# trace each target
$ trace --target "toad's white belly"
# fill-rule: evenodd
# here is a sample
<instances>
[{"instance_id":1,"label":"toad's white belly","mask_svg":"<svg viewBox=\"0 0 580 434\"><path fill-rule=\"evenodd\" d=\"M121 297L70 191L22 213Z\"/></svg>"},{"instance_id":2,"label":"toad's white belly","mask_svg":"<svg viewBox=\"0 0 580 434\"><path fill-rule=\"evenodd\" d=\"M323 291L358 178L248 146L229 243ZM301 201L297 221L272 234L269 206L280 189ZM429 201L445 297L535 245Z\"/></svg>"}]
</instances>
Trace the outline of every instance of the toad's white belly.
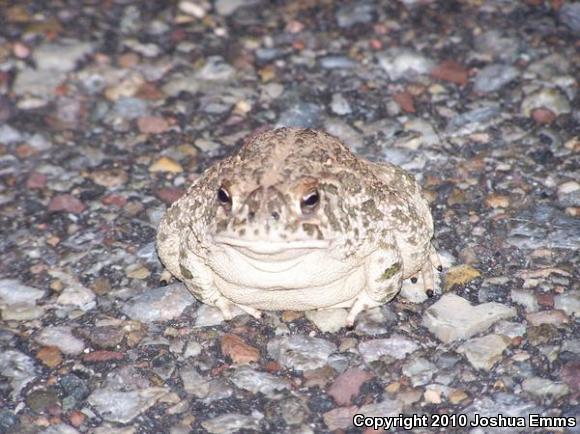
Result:
<instances>
[{"instance_id":1,"label":"toad's white belly","mask_svg":"<svg viewBox=\"0 0 580 434\"><path fill-rule=\"evenodd\" d=\"M356 297L366 286L366 276L364 262L360 259L333 258L326 249L307 249L284 256L277 257L248 255L236 248L220 246L212 249L207 261L214 274L214 284L221 294L235 303L265 310L303 310L326 307L350 306Z\"/></svg>"}]
</instances>

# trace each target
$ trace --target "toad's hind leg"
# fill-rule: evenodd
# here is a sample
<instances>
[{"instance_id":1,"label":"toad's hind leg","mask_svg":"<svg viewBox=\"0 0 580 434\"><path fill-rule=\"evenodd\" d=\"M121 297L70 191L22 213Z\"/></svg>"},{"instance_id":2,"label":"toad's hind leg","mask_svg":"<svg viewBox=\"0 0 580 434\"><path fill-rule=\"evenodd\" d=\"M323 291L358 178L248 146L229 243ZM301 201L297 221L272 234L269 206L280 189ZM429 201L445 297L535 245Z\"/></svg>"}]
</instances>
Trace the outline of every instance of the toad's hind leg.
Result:
<instances>
[{"instance_id":1,"label":"toad's hind leg","mask_svg":"<svg viewBox=\"0 0 580 434\"><path fill-rule=\"evenodd\" d=\"M435 277L434 270L435 269L440 272L442 271L442 265L438 255L433 246L431 246L429 256L422 268L418 273L411 277L411 282L416 283L418 274L420 273L422 278L422 283L424 290L428 297L432 297L436 294L440 294L440 290L437 283L438 283L439 279Z\"/></svg>"}]
</instances>

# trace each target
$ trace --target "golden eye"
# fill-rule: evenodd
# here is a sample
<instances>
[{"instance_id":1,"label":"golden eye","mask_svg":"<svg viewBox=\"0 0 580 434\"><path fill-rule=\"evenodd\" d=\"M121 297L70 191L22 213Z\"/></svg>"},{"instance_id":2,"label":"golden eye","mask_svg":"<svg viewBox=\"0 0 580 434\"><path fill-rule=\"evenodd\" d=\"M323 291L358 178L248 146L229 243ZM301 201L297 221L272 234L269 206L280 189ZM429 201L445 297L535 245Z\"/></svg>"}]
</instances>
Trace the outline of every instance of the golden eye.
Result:
<instances>
[{"instance_id":1,"label":"golden eye","mask_svg":"<svg viewBox=\"0 0 580 434\"><path fill-rule=\"evenodd\" d=\"M219 202L225 207L231 207L232 203L232 200L230 195L226 188L222 186L218 189L217 196Z\"/></svg>"},{"instance_id":2,"label":"golden eye","mask_svg":"<svg viewBox=\"0 0 580 434\"><path fill-rule=\"evenodd\" d=\"M320 200L320 196L318 190L311 191L302 198L300 204L301 210L303 214L310 214L316 209L319 204Z\"/></svg>"}]
</instances>

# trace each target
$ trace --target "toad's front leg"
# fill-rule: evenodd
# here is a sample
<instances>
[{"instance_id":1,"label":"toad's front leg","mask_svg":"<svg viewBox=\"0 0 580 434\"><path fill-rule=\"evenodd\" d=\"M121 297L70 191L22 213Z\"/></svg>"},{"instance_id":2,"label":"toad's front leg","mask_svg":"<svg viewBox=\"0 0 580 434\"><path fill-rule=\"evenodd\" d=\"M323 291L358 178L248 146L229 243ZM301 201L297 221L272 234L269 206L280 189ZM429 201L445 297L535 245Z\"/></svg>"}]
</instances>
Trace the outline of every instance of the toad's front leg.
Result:
<instances>
[{"instance_id":1,"label":"toad's front leg","mask_svg":"<svg viewBox=\"0 0 580 434\"><path fill-rule=\"evenodd\" d=\"M352 326L356 317L361 311L384 304L393 298L400 291L403 267L402 259L397 249L386 248L380 249L368 256L365 267L366 271L366 288L356 298L347 316L347 325Z\"/></svg>"}]
</instances>

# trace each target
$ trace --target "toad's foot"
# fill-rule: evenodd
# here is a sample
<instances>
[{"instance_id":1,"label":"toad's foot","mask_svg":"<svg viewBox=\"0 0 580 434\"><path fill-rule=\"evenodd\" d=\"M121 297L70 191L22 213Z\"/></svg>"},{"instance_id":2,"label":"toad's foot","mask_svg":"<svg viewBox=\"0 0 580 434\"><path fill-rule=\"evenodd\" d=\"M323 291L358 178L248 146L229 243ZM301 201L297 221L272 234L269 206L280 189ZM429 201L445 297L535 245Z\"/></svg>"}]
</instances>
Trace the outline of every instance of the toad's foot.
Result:
<instances>
[{"instance_id":1,"label":"toad's foot","mask_svg":"<svg viewBox=\"0 0 580 434\"><path fill-rule=\"evenodd\" d=\"M440 272L443 270L442 264L438 255L434 249L432 249L427 261L421 270L410 278L412 283L417 283L419 274L422 278L422 284L425 292L430 299L435 295L440 293L440 289L438 287L437 282L439 279L435 277L433 270L435 269Z\"/></svg>"},{"instance_id":2,"label":"toad's foot","mask_svg":"<svg viewBox=\"0 0 580 434\"><path fill-rule=\"evenodd\" d=\"M262 312L252 307L238 304L235 304L226 298L221 296L214 301L214 305L219 309L223 316L225 320L231 320L234 316L232 312L232 306L238 306L242 310L257 319L260 319L262 315Z\"/></svg>"},{"instance_id":3,"label":"toad's foot","mask_svg":"<svg viewBox=\"0 0 580 434\"><path fill-rule=\"evenodd\" d=\"M363 292L357 297L349 311L345 321L347 327L353 327L355 320L359 313L369 308L375 307L382 304L370 298L366 292Z\"/></svg>"},{"instance_id":4,"label":"toad's foot","mask_svg":"<svg viewBox=\"0 0 580 434\"><path fill-rule=\"evenodd\" d=\"M168 269L164 269L159 278L159 282L166 285L170 283L173 279L174 278L172 274L170 273Z\"/></svg>"}]
</instances>

